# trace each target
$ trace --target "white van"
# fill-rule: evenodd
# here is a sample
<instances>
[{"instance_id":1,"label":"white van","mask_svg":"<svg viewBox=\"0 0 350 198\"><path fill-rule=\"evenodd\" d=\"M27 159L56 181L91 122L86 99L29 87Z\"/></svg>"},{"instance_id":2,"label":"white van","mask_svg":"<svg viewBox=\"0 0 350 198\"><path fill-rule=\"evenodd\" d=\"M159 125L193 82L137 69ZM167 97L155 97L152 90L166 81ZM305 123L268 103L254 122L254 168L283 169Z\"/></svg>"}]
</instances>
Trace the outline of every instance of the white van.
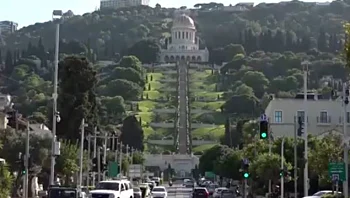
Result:
<instances>
[{"instance_id":1,"label":"white van","mask_svg":"<svg viewBox=\"0 0 350 198\"><path fill-rule=\"evenodd\" d=\"M108 196L108 198L133 198L134 193L132 184L127 180L111 180L107 181L103 181L99 182L95 189L95 190L90 191L91 198L99 198Z\"/></svg>"}]
</instances>

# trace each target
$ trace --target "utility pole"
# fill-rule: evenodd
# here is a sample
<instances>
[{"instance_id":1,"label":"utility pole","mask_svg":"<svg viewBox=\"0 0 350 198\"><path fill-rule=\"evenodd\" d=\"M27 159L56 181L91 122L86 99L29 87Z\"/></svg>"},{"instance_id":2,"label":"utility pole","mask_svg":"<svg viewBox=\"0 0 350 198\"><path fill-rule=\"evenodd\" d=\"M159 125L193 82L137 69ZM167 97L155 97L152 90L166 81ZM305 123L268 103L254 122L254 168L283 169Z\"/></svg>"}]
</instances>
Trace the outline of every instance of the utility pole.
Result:
<instances>
[{"instance_id":1,"label":"utility pole","mask_svg":"<svg viewBox=\"0 0 350 198\"><path fill-rule=\"evenodd\" d=\"M120 140L120 154L119 152L120 156L119 161L120 159L119 163L120 169L120 176L124 175L122 173L122 162L123 154L122 147L123 149L123 144Z\"/></svg>"},{"instance_id":2,"label":"utility pole","mask_svg":"<svg viewBox=\"0 0 350 198\"><path fill-rule=\"evenodd\" d=\"M84 134L85 122L84 117L81 122L81 132L80 147L79 164L80 167L79 172L79 181L78 185L80 189L82 187L83 167L83 160L84 144Z\"/></svg>"},{"instance_id":3,"label":"utility pole","mask_svg":"<svg viewBox=\"0 0 350 198\"><path fill-rule=\"evenodd\" d=\"M126 158L128 161L129 157L129 146L127 143L126 148ZM127 177L129 177L129 171L127 171Z\"/></svg>"},{"instance_id":4,"label":"utility pole","mask_svg":"<svg viewBox=\"0 0 350 198\"><path fill-rule=\"evenodd\" d=\"M343 139L346 140L347 140L348 136L347 131L347 106L349 102L347 87L347 83L343 83L342 92L343 99L342 103L343 109ZM349 147L348 146L348 142L345 142L344 147L344 157L343 157L345 165L345 181L343 181L343 193L344 197L348 197L348 164L349 166L348 157L348 151Z\"/></svg>"},{"instance_id":5,"label":"utility pole","mask_svg":"<svg viewBox=\"0 0 350 198\"><path fill-rule=\"evenodd\" d=\"M115 155L114 161L117 162L118 160L118 139L116 136L116 144L114 152L116 153L114 153ZM113 147L113 149L114 149L114 148Z\"/></svg>"},{"instance_id":6,"label":"utility pole","mask_svg":"<svg viewBox=\"0 0 350 198\"><path fill-rule=\"evenodd\" d=\"M29 121L27 121L27 129L26 136L25 153L25 158L24 162L25 168L25 176L24 180L25 185L23 187L23 193L25 197L26 198L28 198L29 182L29 161L30 155L29 151L30 143L30 134Z\"/></svg>"},{"instance_id":7,"label":"utility pole","mask_svg":"<svg viewBox=\"0 0 350 198\"><path fill-rule=\"evenodd\" d=\"M88 138L88 154L87 158L88 156L87 162L88 160L88 165L86 173L87 177L87 186L90 186L90 179L91 163L91 136L89 133Z\"/></svg>"},{"instance_id":8,"label":"utility pole","mask_svg":"<svg viewBox=\"0 0 350 198\"><path fill-rule=\"evenodd\" d=\"M59 123L58 115L59 117L59 113L57 110L58 89L58 72L59 52L59 41L60 23L60 19L54 19L55 15L57 18L57 16L61 17L63 14L61 10L54 10L52 14L53 20L57 21L56 22L55 44L54 68L54 75L53 92L52 96L53 100L53 113L52 134L52 140L51 157L50 178L50 184L54 186L54 173L55 161L55 157L56 147L55 149L56 143L56 126L58 121Z\"/></svg>"},{"instance_id":9,"label":"utility pole","mask_svg":"<svg viewBox=\"0 0 350 198\"><path fill-rule=\"evenodd\" d=\"M282 138L281 151L281 170L285 171L284 170L284 137ZM282 174L281 177L280 182L281 180L281 187L280 189L281 193L280 198L284 198L284 174Z\"/></svg>"},{"instance_id":10,"label":"utility pole","mask_svg":"<svg viewBox=\"0 0 350 198\"><path fill-rule=\"evenodd\" d=\"M296 115L294 119L294 197L297 197L298 192L297 189L297 146L298 142L297 137L297 121L298 117L297 116L299 115Z\"/></svg>"},{"instance_id":11,"label":"utility pole","mask_svg":"<svg viewBox=\"0 0 350 198\"><path fill-rule=\"evenodd\" d=\"M93 137L94 141L93 150L93 158L96 158L97 154L96 155L97 141L97 136L96 138L97 134L97 128L95 125L94 129L94 133L93 131L94 136ZM92 175L92 181L93 179L92 183L94 187L96 183L95 179L96 181L96 172L93 172Z\"/></svg>"},{"instance_id":12,"label":"utility pole","mask_svg":"<svg viewBox=\"0 0 350 198\"><path fill-rule=\"evenodd\" d=\"M269 156L271 156L272 152L272 134L270 128L270 124L268 128L268 134L269 132L268 136L269 150ZM268 191L269 196L271 195L272 191L272 182L270 178L269 182Z\"/></svg>"},{"instance_id":13,"label":"utility pole","mask_svg":"<svg viewBox=\"0 0 350 198\"><path fill-rule=\"evenodd\" d=\"M304 124L305 122L304 131L304 159L305 163L304 168L304 196L308 196L308 186L309 182L308 171L308 124L307 97L307 89L308 71L308 66L309 62L303 62L302 65L304 65L304 105L303 103L304 109Z\"/></svg>"},{"instance_id":14,"label":"utility pole","mask_svg":"<svg viewBox=\"0 0 350 198\"><path fill-rule=\"evenodd\" d=\"M102 169L101 164L101 157L100 148L98 148L97 151L97 161L98 175L98 184L101 180L101 167Z\"/></svg>"},{"instance_id":15,"label":"utility pole","mask_svg":"<svg viewBox=\"0 0 350 198\"><path fill-rule=\"evenodd\" d=\"M103 164L105 165L107 162L107 148L108 136L107 132L105 132L104 137L103 153ZM106 176L105 171L102 172L103 176L103 180L106 180Z\"/></svg>"}]
</instances>

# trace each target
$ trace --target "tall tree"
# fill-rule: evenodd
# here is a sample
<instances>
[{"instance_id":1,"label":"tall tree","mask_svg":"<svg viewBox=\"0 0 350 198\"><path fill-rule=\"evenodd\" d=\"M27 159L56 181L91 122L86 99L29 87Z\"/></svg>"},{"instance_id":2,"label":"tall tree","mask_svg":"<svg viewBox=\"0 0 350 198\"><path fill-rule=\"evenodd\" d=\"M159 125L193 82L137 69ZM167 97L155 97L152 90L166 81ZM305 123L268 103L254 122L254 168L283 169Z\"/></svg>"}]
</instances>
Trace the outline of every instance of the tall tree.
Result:
<instances>
[{"instance_id":1,"label":"tall tree","mask_svg":"<svg viewBox=\"0 0 350 198\"><path fill-rule=\"evenodd\" d=\"M64 137L71 140L75 140L79 139L79 130L83 117L87 123L95 125L97 122L97 107L95 91L95 86L97 82L96 72L90 63L85 57L69 56L64 59L60 64L59 79L60 88L58 102L58 110L60 113L61 120L58 124L58 129L57 133L59 137Z\"/></svg>"},{"instance_id":2,"label":"tall tree","mask_svg":"<svg viewBox=\"0 0 350 198\"><path fill-rule=\"evenodd\" d=\"M6 54L5 65L5 73L9 75L12 73L13 69L13 59L12 54L10 50L8 50Z\"/></svg>"},{"instance_id":3,"label":"tall tree","mask_svg":"<svg viewBox=\"0 0 350 198\"><path fill-rule=\"evenodd\" d=\"M133 148L138 150L143 151L144 147L143 145L144 133L142 129L140 124L135 116L129 116L124 119L122 128L121 141L122 141L124 145L128 145Z\"/></svg>"}]
</instances>

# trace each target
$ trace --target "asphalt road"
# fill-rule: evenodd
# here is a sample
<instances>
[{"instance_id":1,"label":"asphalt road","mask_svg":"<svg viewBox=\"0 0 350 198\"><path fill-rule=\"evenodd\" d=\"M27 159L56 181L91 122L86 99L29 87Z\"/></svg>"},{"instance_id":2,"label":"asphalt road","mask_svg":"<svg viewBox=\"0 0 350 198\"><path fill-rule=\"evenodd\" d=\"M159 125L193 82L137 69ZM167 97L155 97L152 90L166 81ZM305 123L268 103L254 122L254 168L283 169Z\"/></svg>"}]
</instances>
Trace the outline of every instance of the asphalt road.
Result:
<instances>
[{"instance_id":1,"label":"asphalt road","mask_svg":"<svg viewBox=\"0 0 350 198\"><path fill-rule=\"evenodd\" d=\"M192 188L186 188L184 187L180 184L174 184L172 187L166 186L168 194L168 198L190 198L191 192L192 192Z\"/></svg>"}]
</instances>

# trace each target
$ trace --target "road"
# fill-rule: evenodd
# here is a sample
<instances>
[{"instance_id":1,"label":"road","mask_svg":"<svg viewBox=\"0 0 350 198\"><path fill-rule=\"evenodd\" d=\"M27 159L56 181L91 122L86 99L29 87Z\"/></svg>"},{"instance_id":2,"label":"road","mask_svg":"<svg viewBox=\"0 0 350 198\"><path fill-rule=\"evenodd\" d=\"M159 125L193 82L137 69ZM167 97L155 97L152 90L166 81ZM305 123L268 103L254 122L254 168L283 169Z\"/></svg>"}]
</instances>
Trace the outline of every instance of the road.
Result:
<instances>
[{"instance_id":1,"label":"road","mask_svg":"<svg viewBox=\"0 0 350 198\"><path fill-rule=\"evenodd\" d=\"M168 198L190 198L190 197L192 190L191 188L186 188L184 187L180 184L174 184L172 187L166 186L168 194Z\"/></svg>"},{"instance_id":2,"label":"road","mask_svg":"<svg viewBox=\"0 0 350 198\"><path fill-rule=\"evenodd\" d=\"M179 66L179 115L179 153L182 154L187 154L188 152L187 145L188 147L188 128L187 124L188 122L187 101L187 67L186 63L180 61Z\"/></svg>"}]
</instances>

